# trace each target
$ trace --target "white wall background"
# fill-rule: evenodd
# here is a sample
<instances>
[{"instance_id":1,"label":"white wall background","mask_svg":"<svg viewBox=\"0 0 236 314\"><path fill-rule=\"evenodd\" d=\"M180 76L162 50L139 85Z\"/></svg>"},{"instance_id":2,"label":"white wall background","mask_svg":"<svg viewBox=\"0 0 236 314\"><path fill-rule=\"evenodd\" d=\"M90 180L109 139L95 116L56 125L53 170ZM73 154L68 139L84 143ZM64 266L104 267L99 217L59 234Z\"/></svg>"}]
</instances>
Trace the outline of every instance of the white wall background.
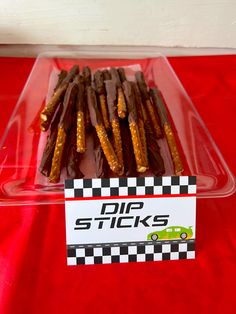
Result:
<instances>
[{"instance_id":1,"label":"white wall background","mask_svg":"<svg viewBox=\"0 0 236 314\"><path fill-rule=\"evenodd\" d=\"M153 45L175 47L236 47L236 0L109 0L4 0L0 0L0 44L54 44L59 45L64 44L68 45L75 44L79 45L83 44L118 45Z\"/></svg>"}]
</instances>

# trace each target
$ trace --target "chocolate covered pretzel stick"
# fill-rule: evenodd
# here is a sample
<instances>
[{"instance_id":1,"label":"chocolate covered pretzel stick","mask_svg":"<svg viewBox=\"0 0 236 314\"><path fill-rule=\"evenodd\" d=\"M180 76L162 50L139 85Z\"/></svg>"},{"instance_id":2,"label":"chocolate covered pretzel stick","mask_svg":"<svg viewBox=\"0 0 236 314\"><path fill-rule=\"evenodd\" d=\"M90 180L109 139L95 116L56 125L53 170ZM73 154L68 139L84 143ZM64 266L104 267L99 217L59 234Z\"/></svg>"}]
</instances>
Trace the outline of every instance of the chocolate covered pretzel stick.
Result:
<instances>
[{"instance_id":1,"label":"chocolate covered pretzel stick","mask_svg":"<svg viewBox=\"0 0 236 314\"><path fill-rule=\"evenodd\" d=\"M156 137L148 120L146 120L145 126L145 130L147 142L148 158L149 162L152 172L155 176L160 176L164 174L165 172L164 162L162 157L160 153L160 149L157 138Z\"/></svg>"},{"instance_id":2,"label":"chocolate covered pretzel stick","mask_svg":"<svg viewBox=\"0 0 236 314\"><path fill-rule=\"evenodd\" d=\"M147 154L148 160L152 171L155 176L157 176L161 175L165 173L164 162L162 157L160 153L160 149L157 138L156 137L150 124L150 122L145 108L142 103L141 95L137 85L137 83L134 83L135 94L136 98L136 102L137 110L142 117L143 118L145 133L146 142Z\"/></svg>"},{"instance_id":3,"label":"chocolate covered pretzel stick","mask_svg":"<svg viewBox=\"0 0 236 314\"><path fill-rule=\"evenodd\" d=\"M41 123L41 119L40 115L42 111L42 110L46 107L42 104L39 109L35 117L28 128L29 132L33 133L37 133L39 132L39 128ZM58 88L67 74L67 71L63 70L61 70L61 71L58 75L58 80L55 87L53 91L54 94Z\"/></svg>"},{"instance_id":4,"label":"chocolate covered pretzel stick","mask_svg":"<svg viewBox=\"0 0 236 314\"><path fill-rule=\"evenodd\" d=\"M74 83L69 83L64 99L63 105L63 109L58 127L58 131L56 143L52 161L52 165L50 174L49 181L54 183L59 181L60 177L62 158L66 140L69 131L71 127L72 117L72 113L78 91L78 86L77 84L73 82Z\"/></svg>"},{"instance_id":5,"label":"chocolate covered pretzel stick","mask_svg":"<svg viewBox=\"0 0 236 314\"><path fill-rule=\"evenodd\" d=\"M143 73L140 71L139 71L135 73L135 75L139 89L141 94L143 105L145 105L146 110L148 115L154 132L157 138L161 138L163 135L159 124L158 117L156 111L151 102L150 99L148 92L147 86L145 81Z\"/></svg>"},{"instance_id":6,"label":"chocolate covered pretzel stick","mask_svg":"<svg viewBox=\"0 0 236 314\"><path fill-rule=\"evenodd\" d=\"M136 104L137 113L139 130L140 136L141 141L142 145L143 154L146 167L148 168L148 163L147 144L145 130L143 114L142 106L143 108L140 92L137 83L133 82L132 83L132 87L134 92Z\"/></svg>"},{"instance_id":7,"label":"chocolate covered pretzel stick","mask_svg":"<svg viewBox=\"0 0 236 314\"><path fill-rule=\"evenodd\" d=\"M75 179L75 178L79 179L84 177L84 175L81 171L79 165L80 167L80 160L82 155L81 154L77 152L77 136L76 115L74 115L74 119L72 118L73 121L71 130L70 130L68 138L68 143L66 161L66 166L67 174L71 179Z\"/></svg>"},{"instance_id":8,"label":"chocolate covered pretzel stick","mask_svg":"<svg viewBox=\"0 0 236 314\"><path fill-rule=\"evenodd\" d=\"M87 66L86 65L83 69L82 74L83 74L85 89L85 126L87 131L89 131L91 128L91 124L89 111L87 101L87 97L86 92L87 94L86 88L92 85L92 80L91 69Z\"/></svg>"},{"instance_id":9,"label":"chocolate covered pretzel stick","mask_svg":"<svg viewBox=\"0 0 236 314\"><path fill-rule=\"evenodd\" d=\"M122 168L121 174L123 174L124 167L123 158L122 144L120 130L119 119L117 113L116 101L117 97L117 92L115 82L112 80L108 80L110 81L105 81L106 92L107 94L107 99L109 114L109 120L111 124L112 128L112 132L114 141L115 151L118 158L118 160Z\"/></svg>"},{"instance_id":10,"label":"chocolate covered pretzel stick","mask_svg":"<svg viewBox=\"0 0 236 314\"><path fill-rule=\"evenodd\" d=\"M160 91L159 92L157 88L151 88L150 90L150 94L155 105L158 111L162 126L164 130L173 162L174 166L175 174L180 176L183 171L184 171L183 166L174 135L170 122L168 118L167 112L164 104L162 98Z\"/></svg>"},{"instance_id":11,"label":"chocolate covered pretzel stick","mask_svg":"<svg viewBox=\"0 0 236 314\"><path fill-rule=\"evenodd\" d=\"M128 118L130 131L132 140L135 158L136 162L137 170L139 172L145 172L147 169L146 162L145 164L145 159L142 148L142 144L139 131L138 122L137 112L135 102L135 98L132 87L132 83L127 81L126 80L123 84L125 96L126 98L128 110Z\"/></svg>"},{"instance_id":12,"label":"chocolate covered pretzel stick","mask_svg":"<svg viewBox=\"0 0 236 314\"><path fill-rule=\"evenodd\" d=\"M108 138L105 128L103 124L101 115L98 109L95 91L92 87L87 87L87 96L88 104L90 115L92 125L95 127L99 140L105 156L112 171L117 174L119 175L121 173L122 169L114 150Z\"/></svg>"},{"instance_id":13,"label":"chocolate covered pretzel stick","mask_svg":"<svg viewBox=\"0 0 236 314\"><path fill-rule=\"evenodd\" d=\"M124 174L128 177L135 177L137 176L136 163L131 136L129 127L128 118L126 117L126 118L121 120L120 123L120 128L122 141L122 145L124 164Z\"/></svg>"},{"instance_id":14,"label":"chocolate covered pretzel stick","mask_svg":"<svg viewBox=\"0 0 236 314\"><path fill-rule=\"evenodd\" d=\"M104 81L109 80L111 80L111 75L109 71L109 70L106 69L102 71L103 75L103 77Z\"/></svg>"},{"instance_id":15,"label":"chocolate covered pretzel stick","mask_svg":"<svg viewBox=\"0 0 236 314\"><path fill-rule=\"evenodd\" d=\"M123 91L121 82L118 71L114 68L111 68L110 71L112 79L115 83L117 88L117 96L118 94L117 107L118 115L121 119L125 118L127 110L126 107L126 105L124 93Z\"/></svg>"},{"instance_id":16,"label":"chocolate covered pretzel stick","mask_svg":"<svg viewBox=\"0 0 236 314\"><path fill-rule=\"evenodd\" d=\"M79 73L79 67L76 65L71 68L71 69L67 75L53 94L50 100L47 104L46 106L40 114L41 124L40 126L42 131L47 131L57 108L65 93L70 81L72 81L76 74Z\"/></svg>"},{"instance_id":17,"label":"chocolate covered pretzel stick","mask_svg":"<svg viewBox=\"0 0 236 314\"><path fill-rule=\"evenodd\" d=\"M99 96L100 110L106 130L110 130L110 126L108 116L108 112L106 100L105 90L103 72L99 70L95 72L94 77L96 91Z\"/></svg>"},{"instance_id":18,"label":"chocolate covered pretzel stick","mask_svg":"<svg viewBox=\"0 0 236 314\"><path fill-rule=\"evenodd\" d=\"M41 161L39 168L39 171L44 175L48 177L50 175L52 160L56 142L58 130L58 126L63 108L63 103L60 103L59 106L58 110L55 116L52 121L51 125L50 126L50 132L47 138L47 140L43 153ZM67 75L67 71L63 70L62 69L58 76L58 80L54 90L55 93L64 79ZM38 117L40 117L39 114Z\"/></svg>"},{"instance_id":19,"label":"chocolate covered pretzel stick","mask_svg":"<svg viewBox=\"0 0 236 314\"><path fill-rule=\"evenodd\" d=\"M46 144L43 153L41 161L39 168L39 171L44 175L48 177L50 174L52 162L57 136L58 130L58 126L63 107L63 103L60 103L59 108L51 124L50 129L50 134L48 135Z\"/></svg>"},{"instance_id":20,"label":"chocolate covered pretzel stick","mask_svg":"<svg viewBox=\"0 0 236 314\"><path fill-rule=\"evenodd\" d=\"M96 171L96 177L99 178L108 178L109 172L109 166L107 162L106 158L104 154L99 140L97 134L95 130L94 130L93 134L94 150L95 163Z\"/></svg>"},{"instance_id":21,"label":"chocolate covered pretzel stick","mask_svg":"<svg viewBox=\"0 0 236 314\"><path fill-rule=\"evenodd\" d=\"M87 66L86 66L84 67L83 68L82 73L84 80L86 88L87 87L91 85L92 77L91 73L91 69Z\"/></svg>"},{"instance_id":22,"label":"chocolate covered pretzel stick","mask_svg":"<svg viewBox=\"0 0 236 314\"><path fill-rule=\"evenodd\" d=\"M84 153L86 149L85 140L85 100L84 96L85 90L82 78L77 78L79 79L75 81L78 85L78 92L76 100L76 118L77 116L76 124L77 128L76 129L76 135L77 141L76 139L77 152L82 153Z\"/></svg>"},{"instance_id":23,"label":"chocolate covered pretzel stick","mask_svg":"<svg viewBox=\"0 0 236 314\"><path fill-rule=\"evenodd\" d=\"M58 80L56 85L54 89L54 92L56 92L56 91L59 87L63 81L66 77L68 73L67 72L66 70L61 70L61 71L58 75Z\"/></svg>"},{"instance_id":24,"label":"chocolate covered pretzel stick","mask_svg":"<svg viewBox=\"0 0 236 314\"><path fill-rule=\"evenodd\" d=\"M126 77L124 68L119 68L117 69L120 79L120 80L122 84L125 80L126 82Z\"/></svg>"}]
</instances>

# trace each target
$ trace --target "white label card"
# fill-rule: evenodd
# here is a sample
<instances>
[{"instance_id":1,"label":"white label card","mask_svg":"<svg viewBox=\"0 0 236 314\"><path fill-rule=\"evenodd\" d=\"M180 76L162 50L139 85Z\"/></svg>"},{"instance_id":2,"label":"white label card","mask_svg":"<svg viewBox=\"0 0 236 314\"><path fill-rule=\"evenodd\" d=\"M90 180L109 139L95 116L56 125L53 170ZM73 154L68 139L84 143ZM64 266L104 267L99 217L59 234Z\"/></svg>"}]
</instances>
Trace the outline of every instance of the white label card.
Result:
<instances>
[{"instance_id":1,"label":"white label card","mask_svg":"<svg viewBox=\"0 0 236 314\"><path fill-rule=\"evenodd\" d=\"M99 264L140 261L152 261L195 258L195 228L196 206L196 177L189 176L173 177L112 178L108 179L84 179L66 180L65 187L66 230L67 258L68 265Z\"/></svg>"}]
</instances>

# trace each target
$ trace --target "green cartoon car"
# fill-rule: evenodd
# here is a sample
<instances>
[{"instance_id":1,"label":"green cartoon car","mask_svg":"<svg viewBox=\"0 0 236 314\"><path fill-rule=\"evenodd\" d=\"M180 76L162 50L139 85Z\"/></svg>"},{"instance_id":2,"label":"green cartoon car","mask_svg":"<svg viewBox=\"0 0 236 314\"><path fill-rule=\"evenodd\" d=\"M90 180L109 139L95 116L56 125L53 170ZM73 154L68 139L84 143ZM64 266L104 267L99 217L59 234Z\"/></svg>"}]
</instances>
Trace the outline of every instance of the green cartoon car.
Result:
<instances>
[{"instance_id":1,"label":"green cartoon car","mask_svg":"<svg viewBox=\"0 0 236 314\"><path fill-rule=\"evenodd\" d=\"M193 236L192 227L187 228L179 226L171 226L159 231L153 232L149 234L148 233L147 240L151 240L155 241L160 240L179 239L185 240L190 238Z\"/></svg>"}]
</instances>

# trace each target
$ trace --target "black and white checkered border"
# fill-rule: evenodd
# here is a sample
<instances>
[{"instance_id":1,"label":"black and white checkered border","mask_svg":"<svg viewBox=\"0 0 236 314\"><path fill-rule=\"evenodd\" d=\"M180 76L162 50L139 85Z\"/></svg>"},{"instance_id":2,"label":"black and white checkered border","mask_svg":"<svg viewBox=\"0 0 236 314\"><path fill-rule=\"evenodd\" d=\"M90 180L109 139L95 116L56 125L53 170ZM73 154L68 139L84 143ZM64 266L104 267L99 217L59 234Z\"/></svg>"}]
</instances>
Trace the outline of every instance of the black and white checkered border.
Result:
<instances>
[{"instance_id":1,"label":"black and white checkered border","mask_svg":"<svg viewBox=\"0 0 236 314\"><path fill-rule=\"evenodd\" d=\"M89 179L83 179L65 180L65 198L97 197L112 196L121 196L144 195L154 195L173 194L177 195L186 194L196 194L196 176L167 176L165 177L147 177L129 178Z\"/></svg>"},{"instance_id":2,"label":"black and white checkered border","mask_svg":"<svg viewBox=\"0 0 236 314\"><path fill-rule=\"evenodd\" d=\"M130 246L126 245L115 246L91 247L76 247L72 245L67 245L67 265L82 265L105 264L117 263L136 262L159 261L166 260L195 259L195 239L190 240L182 241L181 242L173 241L166 242L161 243L144 245L134 245Z\"/></svg>"}]
</instances>

